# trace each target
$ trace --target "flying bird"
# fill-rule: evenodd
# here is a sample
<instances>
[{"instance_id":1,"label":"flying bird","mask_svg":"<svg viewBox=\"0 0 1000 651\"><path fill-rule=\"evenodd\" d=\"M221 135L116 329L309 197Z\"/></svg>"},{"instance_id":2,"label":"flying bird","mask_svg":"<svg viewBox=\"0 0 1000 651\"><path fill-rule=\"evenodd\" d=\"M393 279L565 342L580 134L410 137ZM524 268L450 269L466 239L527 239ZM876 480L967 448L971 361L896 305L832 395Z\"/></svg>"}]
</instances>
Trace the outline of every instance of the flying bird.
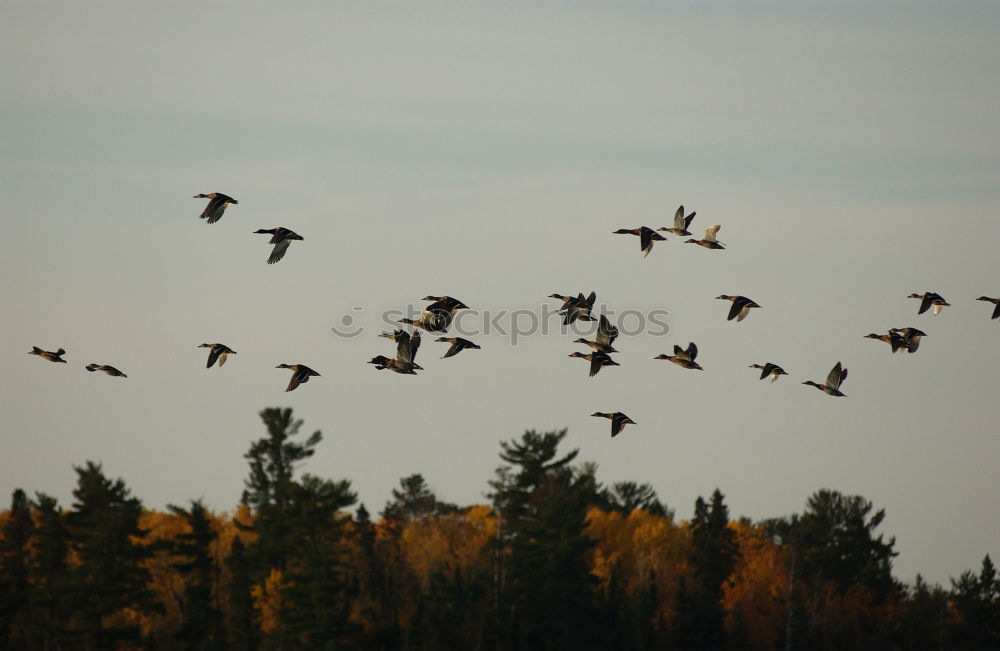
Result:
<instances>
[{"instance_id":1,"label":"flying bird","mask_svg":"<svg viewBox=\"0 0 1000 651\"><path fill-rule=\"evenodd\" d=\"M282 259L292 240L303 240L304 238L289 229L282 227L276 227L272 229L260 229L254 232L257 234L271 234L272 238L268 242L274 245L271 254L267 261L268 264L274 264Z\"/></svg>"},{"instance_id":2,"label":"flying bird","mask_svg":"<svg viewBox=\"0 0 1000 651\"><path fill-rule=\"evenodd\" d=\"M901 337L903 342L903 346L907 349L909 353L913 353L917 351L919 347L921 337L928 336L926 333L916 328L908 327L904 328L891 328L889 333Z\"/></svg>"},{"instance_id":3,"label":"flying bird","mask_svg":"<svg viewBox=\"0 0 1000 651\"><path fill-rule=\"evenodd\" d=\"M839 397L846 397L846 395L839 390L842 383L846 378L848 374L848 370L842 367L841 362L838 361L829 374L824 384L818 384L810 380L802 383L813 386L829 395Z\"/></svg>"},{"instance_id":4,"label":"flying bird","mask_svg":"<svg viewBox=\"0 0 1000 651\"><path fill-rule=\"evenodd\" d=\"M935 315L939 314L943 307L952 305L940 295L934 292L927 292L924 294L911 293L907 298L916 298L922 301L917 314L924 314L929 308L933 307L932 313Z\"/></svg>"},{"instance_id":5,"label":"flying bird","mask_svg":"<svg viewBox=\"0 0 1000 651\"><path fill-rule=\"evenodd\" d=\"M694 342L690 342L687 349L683 349L678 345L674 345L674 355L660 354L653 359L662 359L670 361L686 369L699 370L704 370L695 360L698 354L698 348Z\"/></svg>"},{"instance_id":6,"label":"flying bird","mask_svg":"<svg viewBox=\"0 0 1000 651\"><path fill-rule=\"evenodd\" d=\"M737 296L721 295L716 297L717 299L728 300L732 301L731 308L726 320L732 320L735 318L738 322L743 320L748 316L750 308L760 308L761 306L754 301L744 296Z\"/></svg>"},{"instance_id":7,"label":"flying bird","mask_svg":"<svg viewBox=\"0 0 1000 651\"><path fill-rule=\"evenodd\" d=\"M1000 318L1000 298L992 298L985 296L980 297L975 300L990 302L995 304L995 308L992 314L991 319L996 319Z\"/></svg>"},{"instance_id":8,"label":"flying bird","mask_svg":"<svg viewBox=\"0 0 1000 651\"><path fill-rule=\"evenodd\" d=\"M481 349L480 346L466 339L459 337L440 337L434 340L440 342L450 343L451 346L442 358L447 358L453 356L466 349Z\"/></svg>"},{"instance_id":9,"label":"flying bird","mask_svg":"<svg viewBox=\"0 0 1000 651\"><path fill-rule=\"evenodd\" d=\"M320 374L308 367L302 364L290 364L281 363L274 368L283 368L292 370L292 374L288 385L285 392L292 391L300 385L306 383L311 376L320 376Z\"/></svg>"},{"instance_id":10,"label":"flying bird","mask_svg":"<svg viewBox=\"0 0 1000 651\"><path fill-rule=\"evenodd\" d=\"M218 343L211 344L203 343L197 347L204 348L210 348L207 364L206 368L211 368L215 363L217 359L219 367L223 366L225 363L229 354L236 354L236 352L224 344Z\"/></svg>"},{"instance_id":11,"label":"flying bird","mask_svg":"<svg viewBox=\"0 0 1000 651\"><path fill-rule=\"evenodd\" d=\"M644 257L648 256L652 249L654 241L664 241L667 239L654 230L646 226L642 226L634 229L619 229L613 232L613 234L632 234L640 237L641 250Z\"/></svg>"},{"instance_id":12,"label":"flying bird","mask_svg":"<svg viewBox=\"0 0 1000 651\"><path fill-rule=\"evenodd\" d=\"M714 249L725 249L725 246L721 243L717 241L717 232L721 229L721 225L717 224L706 227L704 238L700 240L692 239L685 240L685 243L694 243L705 248Z\"/></svg>"},{"instance_id":13,"label":"flying bird","mask_svg":"<svg viewBox=\"0 0 1000 651\"><path fill-rule=\"evenodd\" d=\"M378 370L389 369L397 373L416 375L415 370L424 370L414 361L421 342L420 332L414 332L412 335L402 330L396 330L390 338L394 339L397 344L397 352L395 358L389 358L382 355L377 356L368 362L375 365ZM387 336L384 332L382 336Z\"/></svg>"},{"instance_id":14,"label":"flying bird","mask_svg":"<svg viewBox=\"0 0 1000 651\"><path fill-rule=\"evenodd\" d=\"M763 365L753 364L748 367L753 368L761 370L760 380L762 380L769 376L771 377L771 383L773 383L782 375L788 375L779 365L768 362Z\"/></svg>"},{"instance_id":15,"label":"flying bird","mask_svg":"<svg viewBox=\"0 0 1000 651\"><path fill-rule=\"evenodd\" d=\"M606 316L602 314L599 319L598 331L595 340L591 341L584 338L578 338L573 343L581 343L586 345L597 351L609 354L619 352L611 346L619 333L618 328L610 324Z\"/></svg>"},{"instance_id":16,"label":"flying bird","mask_svg":"<svg viewBox=\"0 0 1000 651\"><path fill-rule=\"evenodd\" d=\"M86 368L89 372L100 371L110 376L127 378L127 375L113 366L93 363L87 365Z\"/></svg>"},{"instance_id":17,"label":"flying bird","mask_svg":"<svg viewBox=\"0 0 1000 651\"><path fill-rule=\"evenodd\" d=\"M626 424L636 424L635 422L622 412L602 413L604 412L596 412L590 415L593 417L603 417L611 420L611 437L613 438L621 432Z\"/></svg>"},{"instance_id":18,"label":"flying bird","mask_svg":"<svg viewBox=\"0 0 1000 651\"><path fill-rule=\"evenodd\" d=\"M678 236L689 236L693 234L687 230L696 214L694 211L685 217L683 204L677 210L674 216L674 227L662 227L657 230L669 232Z\"/></svg>"},{"instance_id":19,"label":"flying bird","mask_svg":"<svg viewBox=\"0 0 1000 651\"><path fill-rule=\"evenodd\" d=\"M575 352L569 355L569 357L582 358L591 362L590 367L589 376L592 377L598 373L603 366L619 366L620 364L612 360L610 356L602 352L596 351L589 354L584 354L579 352Z\"/></svg>"},{"instance_id":20,"label":"flying bird","mask_svg":"<svg viewBox=\"0 0 1000 651\"><path fill-rule=\"evenodd\" d=\"M37 355L51 362L57 362L66 363L66 360L62 359L62 355L66 352L63 348L59 348L56 352L45 351L35 346L32 346L32 350L28 352L28 354Z\"/></svg>"},{"instance_id":21,"label":"flying bird","mask_svg":"<svg viewBox=\"0 0 1000 651\"><path fill-rule=\"evenodd\" d=\"M192 198L204 198L211 199L200 216L201 219L206 219L208 224L213 224L220 220L229 204L238 204L237 200L222 193L215 192L207 194L197 194Z\"/></svg>"},{"instance_id":22,"label":"flying bird","mask_svg":"<svg viewBox=\"0 0 1000 651\"><path fill-rule=\"evenodd\" d=\"M906 348L906 343L904 337L894 330L890 330L887 334L880 335L876 333L871 333L863 337L881 341L890 345L892 353L896 353L900 348Z\"/></svg>"}]
</instances>

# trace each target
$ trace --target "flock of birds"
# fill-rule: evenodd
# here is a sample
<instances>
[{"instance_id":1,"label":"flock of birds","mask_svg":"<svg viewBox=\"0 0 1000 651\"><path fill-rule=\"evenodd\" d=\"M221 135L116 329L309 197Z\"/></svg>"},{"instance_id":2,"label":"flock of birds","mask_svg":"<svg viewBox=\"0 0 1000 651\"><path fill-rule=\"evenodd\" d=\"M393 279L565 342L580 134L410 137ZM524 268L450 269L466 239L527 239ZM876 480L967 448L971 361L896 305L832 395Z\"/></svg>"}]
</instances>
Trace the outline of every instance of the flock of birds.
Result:
<instances>
[{"instance_id":1,"label":"flock of birds","mask_svg":"<svg viewBox=\"0 0 1000 651\"><path fill-rule=\"evenodd\" d=\"M421 331L446 334L458 311L469 308L464 302L449 296L427 296L421 300L430 301L416 320L404 318L398 322L414 329L411 333L403 329L378 334L395 342L397 348L393 357L379 355L368 361L379 370L387 370L406 375L415 375L423 369L415 360L421 341ZM589 346L591 353L574 352L568 356L589 361L589 376L596 376L605 366L620 366L611 356L618 352L613 345L620 331L602 314L595 318L592 312L597 298L593 291L587 297L581 292L575 296L556 294L548 296L563 302L559 313L565 326L580 321L596 321L598 325L594 341L579 337L574 342ZM657 231L664 231L680 236L690 236L688 229L696 213L686 214L681 205L675 213L673 227L618 229L613 234L631 234L639 237L642 256L648 256L655 242L667 239ZM871 333L863 337L881 341L890 345L892 353L904 350L915 353L925 332L913 327L890 328L886 334ZM269 229L258 229L254 234L270 234L273 248L266 263L274 264L283 258L292 241L305 239L288 228L279 226ZM215 192L193 196L210 200L199 217L211 224L218 222L230 204L237 205L237 200L225 194ZM659 354L654 359L669 361L685 369L704 370L697 362L698 348L693 341L685 348L674 344L673 355ZM802 382L832 396L845 397L840 389L849 372L838 360L822 384L809 380ZM726 320L744 321L752 308L762 308L756 301L744 296L721 295L715 298L732 302ZM931 310L935 316L950 304L940 294L928 291L923 294L912 293L907 297L921 300L918 315ZM303 364L281 364L275 367L293 371L285 391L291 391L320 373ZM224 365L229 355L237 352L222 343L202 343L198 347L209 349L206 368ZM440 336L434 341L451 344L442 358L452 357L464 350L480 350L480 346L465 338ZM595 412L591 416L611 419L611 437L617 436L627 424L637 424L623 412ZM721 226L717 224L706 227L704 238L684 240L709 249L722 250L726 247L716 239ZM787 373L777 364L767 362L749 366L761 371L760 380L770 377L772 383ZM34 345L29 353L52 362L66 363L64 348L49 352ZM89 372L100 371L109 376L127 378L126 374L112 365L91 363L84 366ZM1000 319L1000 298L982 296L977 299L995 304L991 319Z\"/></svg>"}]
</instances>

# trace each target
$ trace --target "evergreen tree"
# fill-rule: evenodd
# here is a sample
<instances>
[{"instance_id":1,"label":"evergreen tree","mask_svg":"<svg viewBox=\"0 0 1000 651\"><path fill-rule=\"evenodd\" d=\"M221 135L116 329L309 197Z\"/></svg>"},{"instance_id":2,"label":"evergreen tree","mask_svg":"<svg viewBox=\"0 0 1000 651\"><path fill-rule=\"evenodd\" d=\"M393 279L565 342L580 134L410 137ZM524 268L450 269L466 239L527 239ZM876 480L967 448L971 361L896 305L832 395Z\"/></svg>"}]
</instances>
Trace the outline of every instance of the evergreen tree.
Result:
<instances>
[{"instance_id":1,"label":"evergreen tree","mask_svg":"<svg viewBox=\"0 0 1000 651\"><path fill-rule=\"evenodd\" d=\"M964 571L957 580L952 579L952 598L958 619L951 627L949 641L957 648L979 651L994 650L1000 647L1000 581L989 554L982 561L978 576L971 571Z\"/></svg>"},{"instance_id":2,"label":"evergreen tree","mask_svg":"<svg viewBox=\"0 0 1000 651\"><path fill-rule=\"evenodd\" d=\"M113 481L105 477L99 464L89 462L83 467L74 467L78 475L78 484L73 493L76 501L66 519L71 547L80 563L71 569L69 589L73 606L72 631L82 648L111 648L120 643L139 643L141 634L133 616L127 618L123 610L128 609L136 614L162 611L149 586L150 574L143 564L152 552L139 542L147 533L138 526L142 508L140 500L132 497L121 479Z\"/></svg>"},{"instance_id":3,"label":"evergreen tree","mask_svg":"<svg viewBox=\"0 0 1000 651\"><path fill-rule=\"evenodd\" d=\"M226 560L230 575L227 592L228 598L226 624L226 638L233 651L252 651L257 648L258 638L258 624L251 591L253 583L250 572L250 567L244 545L237 535L231 543L230 552Z\"/></svg>"},{"instance_id":4,"label":"evergreen tree","mask_svg":"<svg viewBox=\"0 0 1000 651\"><path fill-rule=\"evenodd\" d=\"M173 541L173 552L182 559L173 566L185 580L182 598L182 625L176 636L183 649L215 649L224 646L224 636L221 611L215 607L214 590L216 567L211 548L217 537L205 508L200 500L193 500L189 509L171 505L170 509L175 515L184 518L191 530L177 535Z\"/></svg>"},{"instance_id":5,"label":"evergreen tree","mask_svg":"<svg viewBox=\"0 0 1000 651\"><path fill-rule=\"evenodd\" d=\"M593 543L584 533L588 505L596 500L594 475L575 471L568 464L577 456L577 449L559 458L557 450L567 431L540 433L528 430L521 440L501 443L501 459L513 466L498 470L497 477L492 483L494 503L502 518L500 557L506 561L499 578L500 631L506 639L506 648L557 649L587 649L599 644L594 598L595 579L589 570Z\"/></svg>"},{"instance_id":6,"label":"evergreen tree","mask_svg":"<svg viewBox=\"0 0 1000 651\"><path fill-rule=\"evenodd\" d=\"M71 615L70 582L67 571L67 556L69 549L69 533L66 527L62 511L55 498L38 492L35 500L38 522L34 535L34 551L31 572L32 583L29 597L32 616L31 648L40 649L59 649L67 638L67 623Z\"/></svg>"},{"instance_id":7,"label":"evergreen tree","mask_svg":"<svg viewBox=\"0 0 1000 651\"><path fill-rule=\"evenodd\" d=\"M9 515L0 535L0 641L5 641L2 648L19 649L29 649L30 621L30 586L29 582L30 562L30 546L34 528L29 501L23 489L13 491Z\"/></svg>"},{"instance_id":8,"label":"evergreen tree","mask_svg":"<svg viewBox=\"0 0 1000 651\"><path fill-rule=\"evenodd\" d=\"M246 481L241 501L255 510L255 518L251 529L259 535L251 551L260 578L273 568L283 570L294 547L291 537L292 530L288 521L291 513L290 507L295 489L293 478L297 465L314 454L316 445L322 440L322 432L316 431L302 443L291 441L303 424L303 420L292 420L292 409L269 408L258 412L267 429L268 436L254 442L245 456L250 466L250 474Z\"/></svg>"},{"instance_id":9,"label":"evergreen tree","mask_svg":"<svg viewBox=\"0 0 1000 651\"><path fill-rule=\"evenodd\" d=\"M906 600L901 633L901 648L907 651L935 651L945 648L945 624L948 608L948 595L938 586L931 587L923 580L922 576L918 574Z\"/></svg>"},{"instance_id":10,"label":"evergreen tree","mask_svg":"<svg viewBox=\"0 0 1000 651\"><path fill-rule=\"evenodd\" d=\"M724 505L724 497L717 488L711 496L711 504L707 504L701 497L696 499L694 516L691 522L692 545L689 559L693 569L693 582L684 594L684 602L679 604L678 636L685 648L721 649L726 647L725 612L722 605L723 585L730 576L738 556L738 549L735 532L729 528L728 508Z\"/></svg>"},{"instance_id":11,"label":"evergreen tree","mask_svg":"<svg viewBox=\"0 0 1000 651\"><path fill-rule=\"evenodd\" d=\"M455 512L458 508L452 504L440 502L427 485L421 474L414 474L400 479L400 489L392 489L392 500L386 503L382 513L384 519L394 522L406 522L432 515L440 515L444 513Z\"/></svg>"}]
</instances>

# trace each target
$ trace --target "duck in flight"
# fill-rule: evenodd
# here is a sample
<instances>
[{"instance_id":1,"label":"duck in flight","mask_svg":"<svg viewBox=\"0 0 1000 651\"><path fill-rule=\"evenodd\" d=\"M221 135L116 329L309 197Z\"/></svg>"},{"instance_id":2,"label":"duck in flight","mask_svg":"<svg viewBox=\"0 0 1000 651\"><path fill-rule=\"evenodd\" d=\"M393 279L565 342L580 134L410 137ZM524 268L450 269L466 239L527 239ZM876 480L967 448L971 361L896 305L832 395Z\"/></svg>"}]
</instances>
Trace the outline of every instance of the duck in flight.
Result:
<instances>
[{"instance_id":1,"label":"duck in flight","mask_svg":"<svg viewBox=\"0 0 1000 651\"><path fill-rule=\"evenodd\" d=\"M914 353L918 350L921 338L928 335L924 332L916 328L910 327L904 328L894 328L890 329L890 334L898 336L902 338L903 345L909 353Z\"/></svg>"},{"instance_id":2,"label":"duck in flight","mask_svg":"<svg viewBox=\"0 0 1000 651\"><path fill-rule=\"evenodd\" d=\"M614 361L608 354L598 351L594 351L593 353L585 354L579 352L575 352L569 355L569 357L582 358L590 361L590 367L589 376L594 377L600 370L603 366L619 366L620 364Z\"/></svg>"},{"instance_id":3,"label":"duck in flight","mask_svg":"<svg viewBox=\"0 0 1000 651\"><path fill-rule=\"evenodd\" d=\"M218 359L219 368L224 365L229 354L236 354L236 352L224 344L218 343L211 344L203 343L197 347L210 349L206 368L211 368Z\"/></svg>"},{"instance_id":4,"label":"duck in flight","mask_svg":"<svg viewBox=\"0 0 1000 651\"><path fill-rule=\"evenodd\" d=\"M89 372L100 371L110 376L127 378L127 375L116 368L112 366L108 365L92 363L87 365L86 368Z\"/></svg>"},{"instance_id":5,"label":"duck in flight","mask_svg":"<svg viewBox=\"0 0 1000 651\"><path fill-rule=\"evenodd\" d=\"M201 219L206 219L208 224L213 224L220 220L229 204L238 204L237 200L222 193L214 192L207 194L197 194L192 198L206 198L210 200L200 216Z\"/></svg>"},{"instance_id":6,"label":"duck in flight","mask_svg":"<svg viewBox=\"0 0 1000 651\"><path fill-rule=\"evenodd\" d=\"M424 370L414 361L421 342L420 332L409 333L403 330L397 330L389 337L386 332L381 335L395 340L397 344L397 352L395 358L389 358L382 355L377 356L368 362L376 366L377 370L389 369L397 373L404 374L416 375L416 370Z\"/></svg>"},{"instance_id":7,"label":"duck in flight","mask_svg":"<svg viewBox=\"0 0 1000 651\"><path fill-rule=\"evenodd\" d=\"M705 248L714 249L725 249L725 246L721 243L717 241L717 232L721 229L721 225L717 224L706 227L704 238L700 240L692 239L685 240L685 243L694 243Z\"/></svg>"},{"instance_id":8,"label":"duck in flight","mask_svg":"<svg viewBox=\"0 0 1000 651\"><path fill-rule=\"evenodd\" d=\"M613 438L621 432L626 424L636 424L635 422L622 412L602 413L604 412L596 412L590 415L593 417L603 417L611 420L611 437Z\"/></svg>"},{"instance_id":9,"label":"duck in flight","mask_svg":"<svg viewBox=\"0 0 1000 651\"><path fill-rule=\"evenodd\" d=\"M917 314L924 314L928 309L933 307L932 313L935 315L939 314L943 307L951 305L941 295L934 292L927 292L924 294L911 293L907 298L916 298L922 301Z\"/></svg>"},{"instance_id":10,"label":"duck in flight","mask_svg":"<svg viewBox=\"0 0 1000 651\"><path fill-rule=\"evenodd\" d=\"M272 238L268 242L275 245L266 263L273 264L281 260L284 256L292 240L303 240L304 238L289 229L282 227L277 227L270 229L260 229L254 232L257 234L271 234Z\"/></svg>"},{"instance_id":11,"label":"duck in flight","mask_svg":"<svg viewBox=\"0 0 1000 651\"><path fill-rule=\"evenodd\" d=\"M894 330L890 330L887 334L880 335L876 333L871 333L863 337L881 341L890 345L893 354L902 348L906 348L906 343L904 337Z\"/></svg>"},{"instance_id":12,"label":"duck in flight","mask_svg":"<svg viewBox=\"0 0 1000 651\"><path fill-rule=\"evenodd\" d=\"M634 229L619 229L613 232L613 234L632 234L640 237L641 250L644 257L648 256L652 249L654 241L664 241L667 239L654 230L646 226L642 226Z\"/></svg>"},{"instance_id":13,"label":"duck in flight","mask_svg":"<svg viewBox=\"0 0 1000 651\"><path fill-rule=\"evenodd\" d=\"M287 364L283 363L276 366L276 368L283 368L292 370L292 374L288 385L285 392L292 391L300 385L306 383L311 376L319 376L321 375L303 364Z\"/></svg>"},{"instance_id":14,"label":"duck in flight","mask_svg":"<svg viewBox=\"0 0 1000 651\"><path fill-rule=\"evenodd\" d=\"M829 395L839 397L846 397L846 395L839 390L842 383L846 378L848 374L848 370L842 367L841 362L838 361L829 374L824 384L818 384L810 380L802 383L813 386Z\"/></svg>"},{"instance_id":15,"label":"duck in flight","mask_svg":"<svg viewBox=\"0 0 1000 651\"><path fill-rule=\"evenodd\" d=\"M735 318L738 322L743 320L748 316L750 308L760 308L761 306L754 301L744 296L738 296L720 295L715 298L719 299L732 301L731 308L726 320L732 320Z\"/></svg>"},{"instance_id":16,"label":"duck in flight","mask_svg":"<svg viewBox=\"0 0 1000 651\"><path fill-rule=\"evenodd\" d=\"M769 376L771 377L771 383L773 383L782 375L788 375L779 365L768 362L763 365L753 364L748 367L753 368L761 370L760 380L762 380Z\"/></svg>"},{"instance_id":17,"label":"duck in flight","mask_svg":"<svg viewBox=\"0 0 1000 651\"><path fill-rule=\"evenodd\" d=\"M996 319L1000 318L1000 298L992 298L985 296L980 297L975 300L990 302L994 304L995 308L992 314L991 319Z\"/></svg>"},{"instance_id":18,"label":"duck in flight","mask_svg":"<svg viewBox=\"0 0 1000 651\"><path fill-rule=\"evenodd\" d=\"M51 362L57 362L66 363L66 360L62 359L62 355L66 352L63 348L59 348L56 352L45 351L35 346L32 346L32 350L28 354L36 355Z\"/></svg>"},{"instance_id":19,"label":"duck in flight","mask_svg":"<svg viewBox=\"0 0 1000 651\"><path fill-rule=\"evenodd\" d=\"M675 363L683 368L695 370L704 370L696 361L698 353L698 348L694 342L690 342L687 348L683 349L678 345L674 345L674 355L660 354L653 359L663 359Z\"/></svg>"},{"instance_id":20,"label":"duck in flight","mask_svg":"<svg viewBox=\"0 0 1000 651\"><path fill-rule=\"evenodd\" d=\"M596 292L592 291L589 296L585 297L581 292L575 297L562 296L557 294L550 295L550 298L555 298L563 300L562 310L558 313L564 317L563 324L568 325L578 320L585 321L595 321L591 314L596 298Z\"/></svg>"},{"instance_id":21,"label":"duck in flight","mask_svg":"<svg viewBox=\"0 0 1000 651\"><path fill-rule=\"evenodd\" d=\"M662 227L657 230L662 231L666 231L678 236L690 236L693 234L687 230L695 216L696 212L692 211L688 216L684 217L684 208L682 204L675 213L674 218L674 227Z\"/></svg>"},{"instance_id":22,"label":"duck in flight","mask_svg":"<svg viewBox=\"0 0 1000 651\"><path fill-rule=\"evenodd\" d=\"M578 338L573 343L582 343L597 351L608 354L619 352L611 346L619 333L618 328L610 324L606 316L602 314L599 319L599 323L595 341L591 341L584 338Z\"/></svg>"},{"instance_id":23,"label":"duck in flight","mask_svg":"<svg viewBox=\"0 0 1000 651\"><path fill-rule=\"evenodd\" d=\"M451 357L466 349L481 349L480 346L468 340L461 337L440 337L434 340L437 342L451 343L451 346L442 358L446 358Z\"/></svg>"}]
</instances>

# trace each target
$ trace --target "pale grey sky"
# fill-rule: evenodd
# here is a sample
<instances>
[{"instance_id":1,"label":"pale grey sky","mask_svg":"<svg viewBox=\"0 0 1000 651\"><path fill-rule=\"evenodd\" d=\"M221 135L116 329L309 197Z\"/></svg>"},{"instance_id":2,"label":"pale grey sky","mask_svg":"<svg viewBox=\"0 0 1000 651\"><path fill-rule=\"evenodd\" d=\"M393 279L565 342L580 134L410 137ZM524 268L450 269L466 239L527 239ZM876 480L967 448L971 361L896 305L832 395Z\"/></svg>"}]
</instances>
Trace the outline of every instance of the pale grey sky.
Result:
<instances>
[{"instance_id":1,"label":"pale grey sky","mask_svg":"<svg viewBox=\"0 0 1000 651\"><path fill-rule=\"evenodd\" d=\"M800 511L809 493L826 487L864 496L888 512L881 531L897 537L896 575L909 582L918 571L941 583L1000 551L1000 445L994 400L1000 399L1000 327L978 295L1000 296L996 250L1000 235L999 10L994 3L775 3L751 10L738 3L329 3L63 3L7 2L0 6L2 218L8 235L0 242L4 440L0 466L0 496L18 487L51 493L70 505L76 465L96 459L154 509L201 496L216 510L235 507L246 473L245 450L263 433L257 410L285 405L326 437L306 470L351 481L370 510L379 511L401 476L420 471L443 499L463 504L481 502L502 441L526 430L569 427L568 445L599 465L599 479L649 481L683 519L697 497L720 487L734 516L769 517ZM438 361L446 347L425 337L419 378L377 372L365 361L392 348L378 333L381 313L431 294L450 294L481 310L541 310L548 294L592 290L611 311L669 309L670 335L620 338L620 366L589 379L570 335L473 337L484 349ZM720 222L723 253L686 245L671 235L643 260L636 238L610 235L617 227L666 226L680 203L698 212L693 231ZM886 345L861 338L894 326L917 326L929 334L916 355L891 355ZM286 225L304 236L276 266L264 264L271 246L252 230ZM799 382L822 379L838 359L850 369L843 399L832 399ZM210 227L197 218L205 204L192 194L222 191L241 201ZM689 372L652 357L694 340L706 372ZM726 322L722 294L746 294L764 306L742 323ZM907 293L937 290L954 304L938 316L920 315ZM323 375L289 394L281 362L308 364ZM219 341L239 352L221 369L206 370L203 343ZM638 421L612 442L607 421L588 414L619 409ZM782 364L791 376L767 385L747 365L767 360ZM345 340L329 332L346 312L358 316L365 334ZM129 374L127 381L85 372L87 362L111 363ZM67 349L65 366L25 354L33 346Z\"/></svg>"}]
</instances>

